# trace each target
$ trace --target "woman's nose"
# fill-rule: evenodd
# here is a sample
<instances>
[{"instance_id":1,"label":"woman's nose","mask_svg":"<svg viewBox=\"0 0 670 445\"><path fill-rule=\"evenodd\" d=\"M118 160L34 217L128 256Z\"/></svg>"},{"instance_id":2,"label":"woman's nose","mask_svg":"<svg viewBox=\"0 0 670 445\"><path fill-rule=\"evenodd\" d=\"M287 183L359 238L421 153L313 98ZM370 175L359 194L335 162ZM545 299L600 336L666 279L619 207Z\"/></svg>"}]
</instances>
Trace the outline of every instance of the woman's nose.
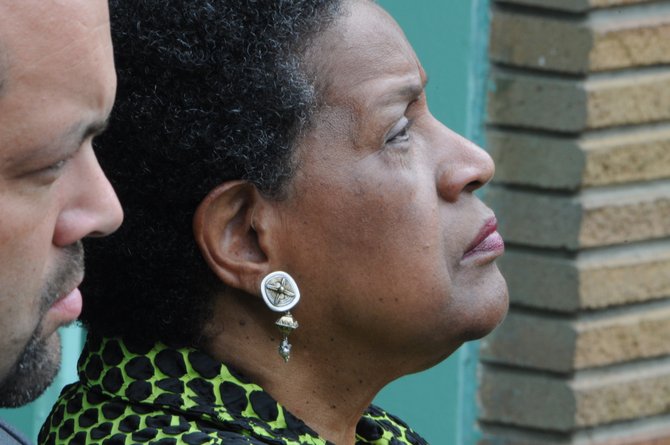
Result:
<instances>
[{"instance_id":1,"label":"woman's nose","mask_svg":"<svg viewBox=\"0 0 670 445\"><path fill-rule=\"evenodd\" d=\"M444 149L440 151L440 158L438 165L437 190L441 197L449 202L456 202L463 193L471 193L483 186L492 179L495 169L492 158L481 148L472 142L444 127L446 134L441 143Z\"/></svg>"}]
</instances>

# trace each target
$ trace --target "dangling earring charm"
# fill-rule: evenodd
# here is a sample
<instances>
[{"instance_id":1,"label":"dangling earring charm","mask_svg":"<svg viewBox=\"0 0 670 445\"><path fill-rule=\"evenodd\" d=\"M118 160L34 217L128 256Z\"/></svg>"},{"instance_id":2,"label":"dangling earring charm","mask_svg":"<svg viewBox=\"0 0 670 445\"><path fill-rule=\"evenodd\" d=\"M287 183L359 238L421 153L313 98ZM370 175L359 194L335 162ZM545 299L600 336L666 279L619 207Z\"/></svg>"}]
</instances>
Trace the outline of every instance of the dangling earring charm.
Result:
<instances>
[{"instance_id":1,"label":"dangling earring charm","mask_svg":"<svg viewBox=\"0 0 670 445\"><path fill-rule=\"evenodd\" d=\"M285 272L279 271L274 271L263 278L261 285L261 293L266 304L272 311L285 313L275 322L282 336L282 339L279 346L278 351L286 363L290 358L290 353L292 345L288 342L288 337L293 330L297 329L299 325L290 312L290 309L296 306L300 299L300 292L295 282L291 276Z\"/></svg>"}]
</instances>

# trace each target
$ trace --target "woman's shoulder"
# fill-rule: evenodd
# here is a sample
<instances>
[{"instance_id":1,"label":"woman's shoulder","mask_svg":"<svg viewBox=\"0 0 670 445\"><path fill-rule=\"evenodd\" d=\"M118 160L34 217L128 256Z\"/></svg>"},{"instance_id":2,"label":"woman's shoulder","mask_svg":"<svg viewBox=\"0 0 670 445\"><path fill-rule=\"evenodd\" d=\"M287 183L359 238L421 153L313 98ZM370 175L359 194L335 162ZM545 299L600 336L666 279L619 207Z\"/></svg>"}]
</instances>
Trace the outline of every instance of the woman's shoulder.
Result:
<instances>
[{"instance_id":1,"label":"woman's shoulder","mask_svg":"<svg viewBox=\"0 0 670 445\"><path fill-rule=\"evenodd\" d=\"M357 443L361 445L365 444L376 445L403 445L407 444L412 445L427 445L427 441L415 432L403 421L394 415L375 405L370 405L361 420L359 421L357 429Z\"/></svg>"},{"instance_id":2,"label":"woman's shoulder","mask_svg":"<svg viewBox=\"0 0 670 445\"><path fill-rule=\"evenodd\" d=\"M38 445L93 444L104 443L110 445L121 445L139 443L149 443L156 445L298 445L298 442L286 442L271 437L265 438L251 434L247 425L239 425L238 429L233 422L217 422L213 413L199 412L187 413L152 404L135 403L92 390L79 382L68 386L64 389L40 431Z\"/></svg>"}]
</instances>

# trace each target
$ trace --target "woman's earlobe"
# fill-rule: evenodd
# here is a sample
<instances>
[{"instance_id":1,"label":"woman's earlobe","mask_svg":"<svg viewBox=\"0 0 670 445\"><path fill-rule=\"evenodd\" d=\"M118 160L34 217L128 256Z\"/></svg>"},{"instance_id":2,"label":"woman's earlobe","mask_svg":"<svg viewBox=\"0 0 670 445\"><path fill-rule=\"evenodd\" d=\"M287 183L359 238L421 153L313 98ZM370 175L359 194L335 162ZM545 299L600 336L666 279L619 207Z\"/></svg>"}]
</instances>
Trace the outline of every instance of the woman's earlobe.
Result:
<instances>
[{"instance_id":1,"label":"woman's earlobe","mask_svg":"<svg viewBox=\"0 0 670 445\"><path fill-rule=\"evenodd\" d=\"M210 268L226 285L254 294L258 292L258 282L268 271L268 257L259 238L259 234L256 229L258 215L263 213L256 208L264 202L255 186L245 181L230 181L220 185L212 190L199 205L194 215L193 222L194 237L202 255Z\"/></svg>"}]
</instances>

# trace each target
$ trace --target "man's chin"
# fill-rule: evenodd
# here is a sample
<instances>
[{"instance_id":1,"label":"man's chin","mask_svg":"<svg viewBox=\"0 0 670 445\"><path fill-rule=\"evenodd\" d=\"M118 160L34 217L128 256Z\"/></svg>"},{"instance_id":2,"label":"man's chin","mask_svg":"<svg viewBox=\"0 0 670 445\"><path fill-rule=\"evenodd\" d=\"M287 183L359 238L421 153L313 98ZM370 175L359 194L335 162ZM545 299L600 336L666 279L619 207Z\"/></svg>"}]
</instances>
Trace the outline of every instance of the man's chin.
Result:
<instances>
[{"instance_id":1,"label":"man's chin","mask_svg":"<svg viewBox=\"0 0 670 445\"><path fill-rule=\"evenodd\" d=\"M24 405L38 398L50 385L57 374L60 364L60 339L57 332L47 338L43 338L34 335L24 349L17 363L9 374L0 384L0 407L12 408Z\"/></svg>"}]
</instances>

